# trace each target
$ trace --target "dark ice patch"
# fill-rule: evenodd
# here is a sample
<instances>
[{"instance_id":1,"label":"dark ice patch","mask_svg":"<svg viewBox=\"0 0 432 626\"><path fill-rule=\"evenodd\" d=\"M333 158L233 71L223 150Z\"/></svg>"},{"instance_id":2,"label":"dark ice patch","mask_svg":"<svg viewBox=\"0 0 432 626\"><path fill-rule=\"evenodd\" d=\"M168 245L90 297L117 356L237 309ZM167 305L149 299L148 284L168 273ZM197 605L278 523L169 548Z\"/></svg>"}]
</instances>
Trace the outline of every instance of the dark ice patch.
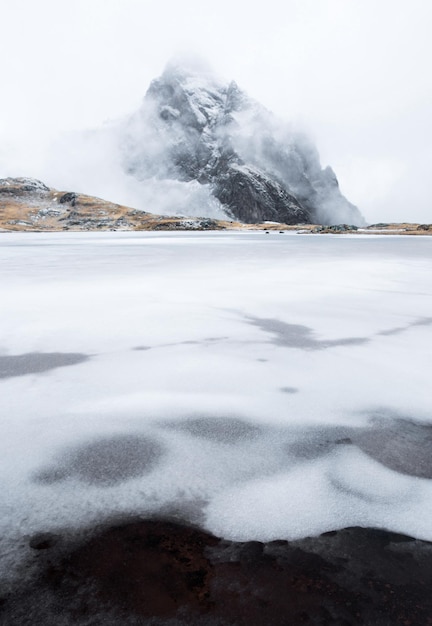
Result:
<instances>
[{"instance_id":1,"label":"dark ice patch","mask_svg":"<svg viewBox=\"0 0 432 626\"><path fill-rule=\"evenodd\" d=\"M228 340L230 338L227 336L223 336L219 337L208 337L203 340L206 342L216 342Z\"/></svg>"},{"instance_id":2,"label":"dark ice patch","mask_svg":"<svg viewBox=\"0 0 432 626\"><path fill-rule=\"evenodd\" d=\"M298 393L299 389L295 387L291 387L287 386L286 387L282 387L281 386L280 391L284 393L293 394Z\"/></svg>"},{"instance_id":3,"label":"dark ice patch","mask_svg":"<svg viewBox=\"0 0 432 626\"><path fill-rule=\"evenodd\" d=\"M371 503L382 502L383 498L380 494L376 494L366 493L348 484L346 484L334 477L328 478L329 482L333 488L342 493L348 495L353 496L365 502Z\"/></svg>"},{"instance_id":4,"label":"dark ice patch","mask_svg":"<svg viewBox=\"0 0 432 626\"><path fill-rule=\"evenodd\" d=\"M61 468L53 467L44 469L38 472L34 476L34 481L43 484L49 485L61 481L65 479L70 475L66 468Z\"/></svg>"},{"instance_id":5,"label":"dark ice patch","mask_svg":"<svg viewBox=\"0 0 432 626\"><path fill-rule=\"evenodd\" d=\"M295 458L299 460L310 460L321 457L334 451L337 446L345 445L356 446L371 458L392 470L407 475L432 479L432 424L419 423L412 419L403 418L392 411L381 410L370 413L371 420L370 424L362 427L343 427L311 428L283 446L290 459Z\"/></svg>"},{"instance_id":6,"label":"dark ice patch","mask_svg":"<svg viewBox=\"0 0 432 626\"><path fill-rule=\"evenodd\" d=\"M432 317L422 317L424 318L419 318L419 319L415 321L410 324L410 327L421 326L425 326L432 325Z\"/></svg>"},{"instance_id":7,"label":"dark ice patch","mask_svg":"<svg viewBox=\"0 0 432 626\"><path fill-rule=\"evenodd\" d=\"M258 436L260 432L260 428L242 420L237 418L207 417L198 417L169 423L170 428L184 432L191 435L220 443L234 444L244 440L249 440Z\"/></svg>"},{"instance_id":8,"label":"dark ice patch","mask_svg":"<svg viewBox=\"0 0 432 626\"><path fill-rule=\"evenodd\" d=\"M419 423L412 420L398 418L396 419L378 420L369 428L360 429L352 433L351 437L356 445L364 452L390 469L405 474L428 479L432 479L432 425Z\"/></svg>"},{"instance_id":9,"label":"dark ice patch","mask_svg":"<svg viewBox=\"0 0 432 626\"><path fill-rule=\"evenodd\" d=\"M88 355L80 353L44 353L35 352L16 355L7 355L0 356L0 378L6 378L22 376L45 372L56 368L79 364L85 362L90 358Z\"/></svg>"},{"instance_id":10,"label":"dark ice patch","mask_svg":"<svg viewBox=\"0 0 432 626\"><path fill-rule=\"evenodd\" d=\"M317 438L312 438L308 439L302 439L294 443L288 445L287 449L290 456L293 456L301 460L312 460L327 454L332 451L335 444L336 443L328 440L321 440Z\"/></svg>"},{"instance_id":11,"label":"dark ice patch","mask_svg":"<svg viewBox=\"0 0 432 626\"><path fill-rule=\"evenodd\" d=\"M391 336L399 334L405 332L407 329L407 327L395 327L395 328L384 330L377 333L378 336Z\"/></svg>"},{"instance_id":12,"label":"dark ice patch","mask_svg":"<svg viewBox=\"0 0 432 626\"><path fill-rule=\"evenodd\" d=\"M352 429L347 429L340 427L330 427L319 429L312 429L299 437L295 440L286 445L286 450L290 458L294 457L300 460L312 460L323 456L333 451L337 445L347 444L351 443L351 439L345 435Z\"/></svg>"},{"instance_id":13,"label":"dark ice patch","mask_svg":"<svg viewBox=\"0 0 432 626\"><path fill-rule=\"evenodd\" d=\"M114 484L132 478L140 476L152 470L162 453L162 448L158 443L149 438L126 435L107 437L82 446L74 450L69 461L69 469L82 480L91 484L106 485Z\"/></svg>"},{"instance_id":14,"label":"dark ice patch","mask_svg":"<svg viewBox=\"0 0 432 626\"><path fill-rule=\"evenodd\" d=\"M352 337L333 340L320 340L315 337L315 332L312 328L302 325L294 324L290 324L276 319L251 317L246 318L251 325L255 326L264 331L273 335L271 343L280 346L305 350L318 350L330 348L335 346L360 345L367 343L370 339L362 337Z\"/></svg>"},{"instance_id":15,"label":"dark ice patch","mask_svg":"<svg viewBox=\"0 0 432 626\"><path fill-rule=\"evenodd\" d=\"M163 448L158 442L148 437L129 435L114 435L89 442L66 451L64 461L55 467L44 469L34 476L34 481L45 484L51 484L69 477L74 477L88 484L104 487L108 487L148 473L154 469L163 453Z\"/></svg>"},{"instance_id":16,"label":"dark ice patch","mask_svg":"<svg viewBox=\"0 0 432 626\"><path fill-rule=\"evenodd\" d=\"M351 445L353 442L351 438L347 437L342 437L344 438L337 439L335 440L335 444L340 445Z\"/></svg>"},{"instance_id":17,"label":"dark ice patch","mask_svg":"<svg viewBox=\"0 0 432 626\"><path fill-rule=\"evenodd\" d=\"M425 318L420 318L404 326L392 328L393 329L384 330L377 333L377 335L384 336L390 336L400 334L414 327L419 326L425 326L432 325L432 317L423 317Z\"/></svg>"},{"instance_id":18,"label":"dark ice patch","mask_svg":"<svg viewBox=\"0 0 432 626\"><path fill-rule=\"evenodd\" d=\"M229 339L229 337L224 336L222 337L211 337L205 338L201 340L193 339L170 343L155 345L156 346L139 345L134 347L133 350L138 351L143 351L153 349L157 349L173 347L182 346L192 346L196 345L203 346L207 347L216 343Z\"/></svg>"}]
</instances>

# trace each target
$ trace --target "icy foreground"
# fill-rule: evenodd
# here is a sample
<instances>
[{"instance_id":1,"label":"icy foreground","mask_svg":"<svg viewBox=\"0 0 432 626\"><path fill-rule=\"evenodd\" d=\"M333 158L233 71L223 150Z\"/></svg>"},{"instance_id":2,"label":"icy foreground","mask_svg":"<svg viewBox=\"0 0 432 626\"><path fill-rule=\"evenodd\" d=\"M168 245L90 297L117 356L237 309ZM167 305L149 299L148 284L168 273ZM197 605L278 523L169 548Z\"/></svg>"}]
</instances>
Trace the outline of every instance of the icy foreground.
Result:
<instances>
[{"instance_id":1,"label":"icy foreground","mask_svg":"<svg viewBox=\"0 0 432 626\"><path fill-rule=\"evenodd\" d=\"M397 237L350 237L212 233L97 233L27 234L0 234L1 308L0 396L2 427L0 458L2 576L16 571L17 564L29 554L28 538L34 534L86 527L119 514L175 514L223 537L238 540L294 539L349 526L375 526L432 541L432 427L428 389L431 367L432 241Z\"/></svg>"}]
</instances>

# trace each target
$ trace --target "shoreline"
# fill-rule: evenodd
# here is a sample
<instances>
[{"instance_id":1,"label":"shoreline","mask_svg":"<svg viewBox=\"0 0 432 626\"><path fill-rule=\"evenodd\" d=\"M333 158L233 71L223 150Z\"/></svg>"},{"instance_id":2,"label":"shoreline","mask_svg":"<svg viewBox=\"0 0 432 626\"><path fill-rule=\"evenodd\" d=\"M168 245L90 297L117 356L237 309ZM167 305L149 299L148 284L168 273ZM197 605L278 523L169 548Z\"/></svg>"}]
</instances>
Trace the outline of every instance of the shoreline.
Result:
<instances>
[{"instance_id":1,"label":"shoreline","mask_svg":"<svg viewBox=\"0 0 432 626\"><path fill-rule=\"evenodd\" d=\"M230 233L247 232L283 233L290 232L297 234L342 235L382 235L405 236L432 236L432 226L423 229L421 224L390 225L386 228L367 227L354 229L350 227L344 229L344 225L327 226L315 225L292 225L280 224L276 225L256 224L243 224L212 227L203 227L198 224L185 227L178 227L172 217L169 221L160 223L156 227L120 228L116 229L110 228L38 228L33 227L19 228L8 228L0 227L0 234L19 233L46 233L89 232L93 233L102 232L117 232L121 233L130 232L222 232Z\"/></svg>"},{"instance_id":2,"label":"shoreline","mask_svg":"<svg viewBox=\"0 0 432 626\"><path fill-rule=\"evenodd\" d=\"M25 179L13 179L0 189L0 232L106 232L191 231L224 231L245 232L253 231L277 232L295 231L300 234L353 234L432 235L432 224L421 224L405 222L378 223L367 226L356 226L348 224L326 225L301 223L291 224L269 221L261 223L244 223L233 220L202 217L160 215L107 201L99 198L79 193L58 191L47 187L42 183Z\"/></svg>"},{"instance_id":3,"label":"shoreline","mask_svg":"<svg viewBox=\"0 0 432 626\"><path fill-rule=\"evenodd\" d=\"M5 626L33 623L55 624L138 624L296 626L304 623L353 625L358 624L424 626L432 624L432 600L430 596L432 581L432 543L380 529L351 527L296 541L240 542L224 540L196 527L163 518L135 520L102 526L91 535L75 541L52 535L32 537L29 542L37 564L37 579L3 599L0 609Z\"/></svg>"}]
</instances>

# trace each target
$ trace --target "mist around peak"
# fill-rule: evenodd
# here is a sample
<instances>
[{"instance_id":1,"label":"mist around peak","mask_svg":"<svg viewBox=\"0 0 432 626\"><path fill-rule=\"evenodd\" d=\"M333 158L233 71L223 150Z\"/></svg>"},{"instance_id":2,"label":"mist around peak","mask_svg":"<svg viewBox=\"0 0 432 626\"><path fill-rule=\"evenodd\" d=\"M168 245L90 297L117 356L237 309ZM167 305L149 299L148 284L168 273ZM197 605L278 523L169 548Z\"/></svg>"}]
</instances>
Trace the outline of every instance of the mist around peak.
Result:
<instances>
[{"instance_id":1,"label":"mist around peak","mask_svg":"<svg viewBox=\"0 0 432 626\"><path fill-rule=\"evenodd\" d=\"M190 76L205 76L212 80L216 80L216 73L213 67L207 59L200 55L191 51L181 51L171 57L166 64L163 72L163 76L173 75Z\"/></svg>"},{"instance_id":2,"label":"mist around peak","mask_svg":"<svg viewBox=\"0 0 432 626\"><path fill-rule=\"evenodd\" d=\"M273 220L290 223L313 222L328 224L345 222L362 225L364 221L358 209L341 194L336 176L331 168L322 169L317 149L309 137L293 129L291 125L278 119L269 111L242 91L234 81L222 83L200 59L182 65L178 59L169 63L162 75L151 83L141 108L125 125L122 149L124 166L130 175L142 181L152 176L161 179L170 178L185 182L196 181L208 189L209 193L219 201L227 215L246 222Z\"/></svg>"},{"instance_id":3,"label":"mist around peak","mask_svg":"<svg viewBox=\"0 0 432 626\"><path fill-rule=\"evenodd\" d=\"M232 219L253 223L269 220L290 224L308 223L365 225L360 211L341 194L335 173L330 167L322 168L317 148L309 137L296 129L288 122L279 119L245 92L233 81L222 81L204 60L197 56L182 54L170 60L161 75L150 83L140 108L134 113L112 122L97 130L71 134L55 143L45 166L50 176L38 175L53 186L87 193L158 214Z\"/></svg>"}]
</instances>

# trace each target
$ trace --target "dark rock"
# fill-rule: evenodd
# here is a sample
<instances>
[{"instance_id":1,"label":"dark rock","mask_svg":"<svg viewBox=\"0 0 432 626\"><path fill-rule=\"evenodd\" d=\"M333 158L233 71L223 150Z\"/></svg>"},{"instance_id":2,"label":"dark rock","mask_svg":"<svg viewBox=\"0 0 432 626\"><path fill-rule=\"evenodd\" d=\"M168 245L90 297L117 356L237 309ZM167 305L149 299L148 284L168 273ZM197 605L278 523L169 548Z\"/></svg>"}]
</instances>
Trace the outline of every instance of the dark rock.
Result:
<instances>
[{"instance_id":1,"label":"dark rock","mask_svg":"<svg viewBox=\"0 0 432 626\"><path fill-rule=\"evenodd\" d=\"M78 199L78 195L73 192L69 192L64 194L59 198L59 202L62 204L66 204L65 203L69 204L73 207L75 207Z\"/></svg>"},{"instance_id":2,"label":"dark rock","mask_svg":"<svg viewBox=\"0 0 432 626\"><path fill-rule=\"evenodd\" d=\"M260 542L256 541L252 541L244 544L243 545L238 556L240 563L245 566L249 567L260 566L263 559L264 544Z\"/></svg>"},{"instance_id":3,"label":"dark rock","mask_svg":"<svg viewBox=\"0 0 432 626\"><path fill-rule=\"evenodd\" d=\"M50 191L49 187L40 181L36 179L21 177L16 178L12 178L0 179L0 194L9 194L18 197L30 194L35 194L39 196L47 195Z\"/></svg>"},{"instance_id":4,"label":"dark rock","mask_svg":"<svg viewBox=\"0 0 432 626\"><path fill-rule=\"evenodd\" d=\"M133 224L124 217L121 217L116 219L114 223L115 225L115 229L125 229L132 228Z\"/></svg>"},{"instance_id":5,"label":"dark rock","mask_svg":"<svg viewBox=\"0 0 432 626\"><path fill-rule=\"evenodd\" d=\"M212 565L205 553L207 548L218 544L217 539L201 531L168 522L147 521L109 529L66 556L56 568L46 572L44 582L57 592L74 595L84 593L79 609L82 615L87 613L93 599L85 596L85 580L94 583L91 594L95 593L102 606L110 605L127 619L127 615L136 615L148 619L153 617L166 618L173 617L183 608L195 616L205 613L210 609L211 581L213 576Z\"/></svg>"},{"instance_id":6,"label":"dark rock","mask_svg":"<svg viewBox=\"0 0 432 626\"><path fill-rule=\"evenodd\" d=\"M259 223L268 220L273 220L291 224L310 221L309 213L304 209L295 197L290 194L276 181L269 176L253 168L237 165L230 165L224 173L220 172L214 187L214 194L229 210L238 220L248 223Z\"/></svg>"},{"instance_id":7,"label":"dark rock","mask_svg":"<svg viewBox=\"0 0 432 626\"><path fill-rule=\"evenodd\" d=\"M165 220L153 227L153 230L176 230L185 231L220 230L225 228L215 220L208 218L182 218L180 219L175 219Z\"/></svg>"},{"instance_id":8,"label":"dark rock","mask_svg":"<svg viewBox=\"0 0 432 626\"><path fill-rule=\"evenodd\" d=\"M354 528L328 532L318 537L289 542L283 541L237 543L219 539L201 530L164 520L147 520L128 523L105 529L69 548L52 548L47 559L39 555L40 576L33 584L7 598L2 608L4 625L39 624L97 624L112 625L165 624L180 625L297 626L304 623L323 625L432 626L432 544L383 530Z\"/></svg>"},{"instance_id":9,"label":"dark rock","mask_svg":"<svg viewBox=\"0 0 432 626\"><path fill-rule=\"evenodd\" d=\"M354 225L348 224L333 224L335 225L319 226L315 228L310 232L315 233L340 233L353 231L357 231L358 227Z\"/></svg>"},{"instance_id":10,"label":"dark rock","mask_svg":"<svg viewBox=\"0 0 432 626\"><path fill-rule=\"evenodd\" d=\"M209 218L205 218L200 220L199 221L199 227L204 230L212 230L217 228L217 222L214 220Z\"/></svg>"},{"instance_id":11,"label":"dark rock","mask_svg":"<svg viewBox=\"0 0 432 626\"><path fill-rule=\"evenodd\" d=\"M53 534L49 533L40 533L35 535L30 539L29 544L30 547L35 550L45 550L51 548L56 544L57 540L57 536Z\"/></svg>"}]
</instances>

